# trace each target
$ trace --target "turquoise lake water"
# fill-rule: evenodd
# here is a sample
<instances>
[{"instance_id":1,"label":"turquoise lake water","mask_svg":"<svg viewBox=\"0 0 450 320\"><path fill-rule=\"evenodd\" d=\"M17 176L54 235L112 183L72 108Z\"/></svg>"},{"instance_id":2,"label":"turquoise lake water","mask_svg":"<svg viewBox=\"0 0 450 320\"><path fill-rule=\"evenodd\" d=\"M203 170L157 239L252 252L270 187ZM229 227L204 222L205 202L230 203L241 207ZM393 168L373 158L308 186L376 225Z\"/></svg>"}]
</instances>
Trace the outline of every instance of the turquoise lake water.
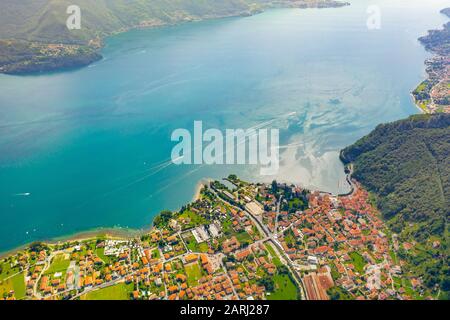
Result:
<instances>
[{"instance_id":1,"label":"turquoise lake water","mask_svg":"<svg viewBox=\"0 0 450 320\"><path fill-rule=\"evenodd\" d=\"M346 191L342 166L338 158L338 151L369 132L379 123L399 119L418 112L411 99L410 92L425 77L423 61L429 56L417 41L418 37L447 21L439 12L449 1L354 0L351 6L338 9L278 9L254 16L207 21L157 29L133 31L109 38L103 51L104 60L81 70L45 75L21 77L0 75L0 252L37 239L47 239L100 227L121 227L140 228L150 225L155 214L164 208L177 209L192 198L198 181L204 178L219 178L235 172L248 179L269 181L274 177L260 177L258 168L253 166L165 166L174 145L169 138L175 128L192 128L194 120L203 120L205 126L217 128L248 128L271 120L269 127L280 129L282 148L282 167L276 179L333 192ZM381 10L381 30L368 30L366 9L375 3Z\"/></svg>"}]
</instances>

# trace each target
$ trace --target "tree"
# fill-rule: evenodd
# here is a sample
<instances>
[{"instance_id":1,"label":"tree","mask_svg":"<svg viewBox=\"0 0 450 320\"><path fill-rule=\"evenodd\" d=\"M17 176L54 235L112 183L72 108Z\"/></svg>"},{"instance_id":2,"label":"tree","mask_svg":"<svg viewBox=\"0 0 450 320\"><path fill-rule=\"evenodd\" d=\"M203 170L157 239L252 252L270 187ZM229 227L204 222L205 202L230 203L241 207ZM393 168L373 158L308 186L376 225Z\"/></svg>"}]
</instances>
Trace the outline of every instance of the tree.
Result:
<instances>
[{"instance_id":1,"label":"tree","mask_svg":"<svg viewBox=\"0 0 450 320\"><path fill-rule=\"evenodd\" d=\"M264 286L267 292L273 292L275 287L275 284L273 278L268 276L263 277L265 278L260 279L257 281L258 285Z\"/></svg>"},{"instance_id":2,"label":"tree","mask_svg":"<svg viewBox=\"0 0 450 320\"><path fill-rule=\"evenodd\" d=\"M158 227L162 226L167 225L167 224L173 216L173 214L171 211L165 210L164 209L154 220L154 226Z\"/></svg>"},{"instance_id":3,"label":"tree","mask_svg":"<svg viewBox=\"0 0 450 320\"><path fill-rule=\"evenodd\" d=\"M442 290L446 291L450 291L450 278L446 277L448 278L443 279L441 285Z\"/></svg>"},{"instance_id":4,"label":"tree","mask_svg":"<svg viewBox=\"0 0 450 320\"><path fill-rule=\"evenodd\" d=\"M39 252L47 249L47 247L44 243L40 242L33 242L30 246L30 251L33 252Z\"/></svg>"},{"instance_id":5,"label":"tree","mask_svg":"<svg viewBox=\"0 0 450 320\"><path fill-rule=\"evenodd\" d=\"M289 274L289 271L287 267L288 266L282 265L278 267L278 273L281 274Z\"/></svg>"},{"instance_id":6,"label":"tree","mask_svg":"<svg viewBox=\"0 0 450 320\"><path fill-rule=\"evenodd\" d=\"M278 184L276 180L273 180L272 182L271 189L273 194L276 194L278 191Z\"/></svg>"}]
</instances>

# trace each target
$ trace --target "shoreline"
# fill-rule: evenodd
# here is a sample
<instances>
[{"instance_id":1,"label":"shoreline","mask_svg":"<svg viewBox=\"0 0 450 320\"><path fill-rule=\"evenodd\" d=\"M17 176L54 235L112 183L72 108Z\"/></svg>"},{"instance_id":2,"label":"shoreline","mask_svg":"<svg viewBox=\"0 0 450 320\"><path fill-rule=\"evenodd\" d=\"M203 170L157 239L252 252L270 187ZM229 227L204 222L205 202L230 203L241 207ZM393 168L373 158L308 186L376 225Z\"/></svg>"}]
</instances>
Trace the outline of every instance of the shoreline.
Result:
<instances>
[{"instance_id":1,"label":"shoreline","mask_svg":"<svg viewBox=\"0 0 450 320\"><path fill-rule=\"evenodd\" d=\"M41 242L48 245L56 245L62 242L73 242L90 240L97 237L104 236L108 238L131 239L141 236L151 231L153 227L152 225L148 226L144 226L140 228L105 227L101 227L59 236L40 240L38 239L8 250L0 252L0 259L3 259L10 255L15 254L27 248L34 242ZM214 180L210 178L202 178L196 185L194 191L194 195L189 203L194 202L200 199L202 189L212 181ZM153 223L154 216L151 222Z\"/></svg>"},{"instance_id":2,"label":"shoreline","mask_svg":"<svg viewBox=\"0 0 450 320\"><path fill-rule=\"evenodd\" d=\"M418 101L414 95L412 91L410 94L410 95L416 108L419 110L420 114L425 114L429 113L429 110L422 109L419 104Z\"/></svg>"},{"instance_id":3,"label":"shoreline","mask_svg":"<svg viewBox=\"0 0 450 320\"><path fill-rule=\"evenodd\" d=\"M201 182L199 182L196 187L194 195L192 201L194 202L200 199L201 195L201 191L204 187L205 185Z\"/></svg>"},{"instance_id":4,"label":"shoreline","mask_svg":"<svg viewBox=\"0 0 450 320\"><path fill-rule=\"evenodd\" d=\"M62 242L66 242L70 243L75 242L79 242L91 240L98 237L105 237L111 239L134 239L152 231L153 225L149 226L144 226L140 228L104 227L95 228L90 230L82 231L55 237L47 239L35 240L6 251L0 252L0 260L26 249L34 242L40 242L50 246L59 244ZM211 178L201 178L195 186L193 198L186 204L195 202L195 201L200 200L202 189L215 180ZM352 188L352 184L348 181L349 178L347 174L347 181ZM331 193L317 190L320 192L331 194ZM153 217L152 222L153 224L153 220L158 214Z\"/></svg>"},{"instance_id":5,"label":"shoreline","mask_svg":"<svg viewBox=\"0 0 450 320\"><path fill-rule=\"evenodd\" d=\"M194 194L192 198L191 202L196 202L194 201L200 200L201 194L202 189L207 186L211 184L210 183L214 181L214 179L208 178L202 178L196 185Z\"/></svg>"},{"instance_id":6,"label":"shoreline","mask_svg":"<svg viewBox=\"0 0 450 320\"><path fill-rule=\"evenodd\" d=\"M3 259L8 256L19 252L29 247L32 243L36 242L40 242L50 246L58 244L62 242L80 242L90 240L94 238L102 236L113 239L131 239L142 235L150 231L151 231L152 227L143 228L139 229L123 228L106 228L101 227L93 229L60 236L48 239L36 240L27 243L20 246L0 253L0 259Z\"/></svg>"}]
</instances>

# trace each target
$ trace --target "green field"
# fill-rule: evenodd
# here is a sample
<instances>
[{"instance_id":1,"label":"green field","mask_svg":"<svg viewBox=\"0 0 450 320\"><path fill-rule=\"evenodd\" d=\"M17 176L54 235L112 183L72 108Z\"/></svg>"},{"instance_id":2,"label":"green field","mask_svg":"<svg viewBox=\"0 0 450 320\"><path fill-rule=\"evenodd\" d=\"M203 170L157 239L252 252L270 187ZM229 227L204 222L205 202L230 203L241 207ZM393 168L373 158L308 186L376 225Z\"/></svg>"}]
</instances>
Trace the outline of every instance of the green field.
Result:
<instances>
[{"instance_id":1,"label":"green field","mask_svg":"<svg viewBox=\"0 0 450 320\"><path fill-rule=\"evenodd\" d=\"M292 230L293 229L288 229L285 233L285 240L286 244L290 247L293 247L296 243L296 238Z\"/></svg>"},{"instance_id":2,"label":"green field","mask_svg":"<svg viewBox=\"0 0 450 320\"><path fill-rule=\"evenodd\" d=\"M289 212L294 212L298 210L303 210L308 207L307 206L302 199L296 198L292 198L294 199L289 200L288 204L288 208Z\"/></svg>"},{"instance_id":3,"label":"green field","mask_svg":"<svg viewBox=\"0 0 450 320\"><path fill-rule=\"evenodd\" d=\"M130 295L133 290L133 284L120 283L120 284L115 285L105 288L93 291L81 296L81 300L130 300Z\"/></svg>"},{"instance_id":4,"label":"green field","mask_svg":"<svg viewBox=\"0 0 450 320\"><path fill-rule=\"evenodd\" d=\"M283 265L280 260L277 254L276 254L275 250L271 245L267 244L266 243L266 248L270 254L272 258L272 262L274 263L276 267Z\"/></svg>"},{"instance_id":5,"label":"green field","mask_svg":"<svg viewBox=\"0 0 450 320\"><path fill-rule=\"evenodd\" d=\"M45 274L53 274L57 272L65 272L69 266L70 262L70 259L65 259L64 255L62 254L57 254L52 260L50 267L45 272Z\"/></svg>"},{"instance_id":6,"label":"green field","mask_svg":"<svg viewBox=\"0 0 450 320\"><path fill-rule=\"evenodd\" d=\"M426 81L423 82L417 87L415 91L420 93L421 92L425 91L427 88L428 87Z\"/></svg>"},{"instance_id":7,"label":"green field","mask_svg":"<svg viewBox=\"0 0 450 320\"><path fill-rule=\"evenodd\" d=\"M97 248L95 251L95 253L99 258L103 260L104 263L108 264L112 261L111 260L108 256L104 255L104 248Z\"/></svg>"},{"instance_id":8,"label":"green field","mask_svg":"<svg viewBox=\"0 0 450 320\"><path fill-rule=\"evenodd\" d=\"M245 242L250 243L252 242L252 238L251 237L246 231L241 231L243 232L236 233L235 235L237 239L240 243L244 243Z\"/></svg>"},{"instance_id":9,"label":"green field","mask_svg":"<svg viewBox=\"0 0 450 320\"><path fill-rule=\"evenodd\" d=\"M349 293L343 288L339 286L337 286L330 288L327 292L327 293L330 297L331 300L352 300L354 299L352 295Z\"/></svg>"},{"instance_id":10,"label":"green field","mask_svg":"<svg viewBox=\"0 0 450 320\"><path fill-rule=\"evenodd\" d=\"M26 290L25 285L24 275L23 272L22 272L0 282L0 297L4 297L6 293L7 294L12 290L14 291L16 299L21 299L25 297Z\"/></svg>"},{"instance_id":11,"label":"green field","mask_svg":"<svg viewBox=\"0 0 450 320\"><path fill-rule=\"evenodd\" d=\"M298 289L296 285L287 274L276 274L273 278L275 285L275 290L266 298L269 300L298 300ZM274 248L269 244L265 244L266 248L270 254L272 258L272 262L274 263L277 268L283 265L280 260Z\"/></svg>"},{"instance_id":12,"label":"green field","mask_svg":"<svg viewBox=\"0 0 450 320\"><path fill-rule=\"evenodd\" d=\"M393 277L394 283L395 288L398 290L402 287L405 291L406 294L410 296L415 300L422 300L425 298L418 293L418 292L413 289L410 280L406 278Z\"/></svg>"},{"instance_id":13,"label":"green field","mask_svg":"<svg viewBox=\"0 0 450 320\"><path fill-rule=\"evenodd\" d=\"M182 219L189 219L189 223L183 226L185 227L182 227L186 229L188 228L195 227L200 225L207 224L208 221L205 218L198 214L192 211L186 210L188 211L185 211L177 218Z\"/></svg>"},{"instance_id":14,"label":"green field","mask_svg":"<svg viewBox=\"0 0 450 320\"><path fill-rule=\"evenodd\" d=\"M201 243L198 245L199 251L203 253L207 253L209 251L209 247L207 243L206 242L202 242L204 243Z\"/></svg>"},{"instance_id":15,"label":"green field","mask_svg":"<svg viewBox=\"0 0 450 320\"><path fill-rule=\"evenodd\" d=\"M275 284L275 290L266 298L269 300L298 300L298 291L296 286L287 274L278 274L273 277Z\"/></svg>"},{"instance_id":16,"label":"green field","mask_svg":"<svg viewBox=\"0 0 450 320\"><path fill-rule=\"evenodd\" d=\"M11 268L11 266L9 262L5 262L1 264L1 266L0 281L20 271L18 267Z\"/></svg>"},{"instance_id":17,"label":"green field","mask_svg":"<svg viewBox=\"0 0 450 320\"><path fill-rule=\"evenodd\" d=\"M340 273L338 271L336 266L334 265L336 264L331 264L328 266L330 266L332 278L335 280L339 278L340 277Z\"/></svg>"},{"instance_id":18,"label":"green field","mask_svg":"<svg viewBox=\"0 0 450 320\"><path fill-rule=\"evenodd\" d=\"M151 257L154 259L160 259L161 255L159 250L157 249L159 248L157 248L153 250L152 253Z\"/></svg>"},{"instance_id":19,"label":"green field","mask_svg":"<svg viewBox=\"0 0 450 320\"><path fill-rule=\"evenodd\" d=\"M193 236L188 237L190 238L184 239L189 250L190 250L193 252L200 252L204 253L208 252L209 248L208 244L206 242L198 243L197 242Z\"/></svg>"},{"instance_id":20,"label":"green field","mask_svg":"<svg viewBox=\"0 0 450 320\"><path fill-rule=\"evenodd\" d=\"M199 264L197 263L192 263L194 264L187 265L185 266L185 270L187 277L187 281L189 286L194 286L198 285L198 280L203 276L202 271Z\"/></svg>"},{"instance_id":21,"label":"green field","mask_svg":"<svg viewBox=\"0 0 450 320\"><path fill-rule=\"evenodd\" d=\"M349 255L352 260L352 264L354 265L356 271L360 273L360 274L364 274L364 267L366 264L366 263L362 255L356 252L353 252L349 254Z\"/></svg>"}]
</instances>

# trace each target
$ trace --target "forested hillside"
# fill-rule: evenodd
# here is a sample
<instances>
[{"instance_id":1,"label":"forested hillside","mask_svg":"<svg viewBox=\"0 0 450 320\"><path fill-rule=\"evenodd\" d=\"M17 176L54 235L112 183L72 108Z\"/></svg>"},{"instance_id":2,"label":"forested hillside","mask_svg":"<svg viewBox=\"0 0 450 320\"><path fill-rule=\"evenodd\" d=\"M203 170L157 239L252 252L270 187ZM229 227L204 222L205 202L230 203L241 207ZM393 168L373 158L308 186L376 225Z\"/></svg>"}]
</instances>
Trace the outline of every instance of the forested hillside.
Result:
<instances>
[{"instance_id":1,"label":"forested hillside","mask_svg":"<svg viewBox=\"0 0 450 320\"><path fill-rule=\"evenodd\" d=\"M236 15L250 10L259 4L252 5L248 0L105 0L18 0L1 0L0 5L0 39L19 39L52 43L61 42L65 43L84 42L94 38L147 23L157 25L216 16ZM81 8L82 16L82 30L72 31L66 28L67 8L71 5L77 5Z\"/></svg>"},{"instance_id":2,"label":"forested hillside","mask_svg":"<svg viewBox=\"0 0 450 320\"><path fill-rule=\"evenodd\" d=\"M443 29L439 30L430 30L428 34L418 39L424 45L426 49L434 53L441 54L439 55L445 56L450 55L450 21L444 25ZM446 16L450 17L450 10L441 12L446 12Z\"/></svg>"},{"instance_id":3,"label":"forested hillside","mask_svg":"<svg viewBox=\"0 0 450 320\"><path fill-rule=\"evenodd\" d=\"M332 0L173 0L19 0L0 0L0 41L0 72L7 73L18 73L55 70L66 67L80 66L88 64L97 58L93 50L98 50L101 45L101 40L106 36L133 28L163 26L190 21L244 15L250 15L265 9L276 6L303 7L338 7L348 4ZM67 9L70 5L78 5L81 10L81 30L70 30L66 27ZM74 55L74 48L63 48L59 52L51 51L48 55L45 46L50 44L67 45L78 45L77 49L78 53Z\"/></svg>"},{"instance_id":4,"label":"forested hillside","mask_svg":"<svg viewBox=\"0 0 450 320\"><path fill-rule=\"evenodd\" d=\"M100 58L98 50L101 45L102 38L108 35L137 27L160 26L185 21L242 14L257 9L245 0L100 0L93 1L89 0L1 0L0 5L0 72L14 74L41 72L84 66ZM69 5L78 5L81 10L81 30L69 30L66 26L66 21L69 16L66 11Z\"/></svg>"},{"instance_id":5,"label":"forested hillside","mask_svg":"<svg viewBox=\"0 0 450 320\"><path fill-rule=\"evenodd\" d=\"M450 282L448 252L448 221L450 210L450 114L413 115L408 119L378 126L372 133L342 151L341 156L344 163L354 163L353 177L360 182L375 195L375 201L391 229L399 235L400 243L411 242L414 249L400 250L400 256L410 263L410 267L422 275L427 286L432 287L438 284L447 291L450 290Z\"/></svg>"}]
</instances>

